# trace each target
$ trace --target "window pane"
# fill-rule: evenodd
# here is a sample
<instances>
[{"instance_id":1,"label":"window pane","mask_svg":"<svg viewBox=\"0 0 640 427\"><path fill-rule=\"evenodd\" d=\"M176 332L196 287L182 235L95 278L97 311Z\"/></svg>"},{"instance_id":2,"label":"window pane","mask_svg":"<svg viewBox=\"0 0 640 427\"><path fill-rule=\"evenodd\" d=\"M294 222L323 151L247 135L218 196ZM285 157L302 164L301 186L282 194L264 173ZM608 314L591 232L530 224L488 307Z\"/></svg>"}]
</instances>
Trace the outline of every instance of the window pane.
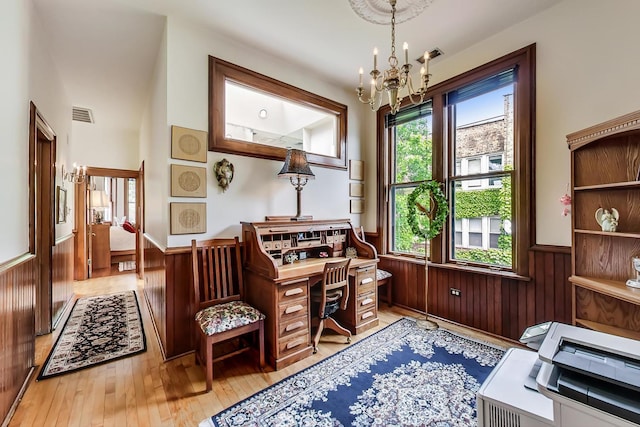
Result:
<instances>
[{"instance_id":1,"label":"window pane","mask_svg":"<svg viewBox=\"0 0 640 427\"><path fill-rule=\"evenodd\" d=\"M462 244L462 232L455 231L455 245L457 246L461 246Z\"/></svg>"},{"instance_id":2,"label":"window pane","mask_svg":"<svg viewBox=\"0 0 640 427\"><path fill-rule=\"evenodd\" d=\"M432 175L432 149L431 114L397 126L395 128L395 183L401 183L422 181L431 179Z\"/></svg>"},{"instance_id":3,"label":"window pane","mask_svg":"<svg viewBox=\"0 0 640 427\"><path fill-rule=\"evenodd\" d=\"M127 198L128 204L128 220L133 223L137 222L136 221L136 183L135 179L128 179L127 184L128 188L127 189L128 195L127 193L128 200Z\"/></svg>"},{"instance_id":4,"label":"window pane","mask_svg":"<svg viewBox=\"0 0 640 427\"><path fill-rule=\"evenodd\" d=\"M509 171L504 174L498 177L505 185L495 188L470 189L464 179L454 181L452 187L452 194L455 219L454 224L455 244L451 251L453 260L508 267L512 267L512 247L511 230L504 221L511 221L512 201ZM469 224L465 230L464 226L465 223ZM461 235L458 240L457 233Z\"/></svg>"},{"instance_id":5,"label":"window pane","mask_svg":"<svg viewBox=\"0 0 640 427\"><path fill-rule=\"evenodd\" d=\"M391 217L393 221L391 228L391 250L395 252L400 252L425 255L425 240L414 235L407 221L407 215L408 211L407 204L407 197L416 187L407 187L399 188L395 187L392 189L391 206Z\"/></svg>"},{"instance_id":6,"label":"window pane","mask_svg":"<svg viewBox=\"0 0 640 427\"><path fill-rule=\"evenodd\" d=\"M474 158L473 163L469 159L469 166L465 172L464 166L460 174L464 175L483 172L504 170L504 164L513 165L513 83L504 87L482 94L455 104L455 139L454 162L469 158ZM487 159L483 162L485 166L478 171L475 158L479 157Z\"/></svg>"},{"instance_id":7,"label":"window pane","mask_svg":"<svg viewBox=\"0 0 640 427\"><path fill-rule=\"evenodd\" d=\"M472 247L482 247L482 233L474 233L470 232L469 235L469 246Z\"/></svg>"}]
</instances>

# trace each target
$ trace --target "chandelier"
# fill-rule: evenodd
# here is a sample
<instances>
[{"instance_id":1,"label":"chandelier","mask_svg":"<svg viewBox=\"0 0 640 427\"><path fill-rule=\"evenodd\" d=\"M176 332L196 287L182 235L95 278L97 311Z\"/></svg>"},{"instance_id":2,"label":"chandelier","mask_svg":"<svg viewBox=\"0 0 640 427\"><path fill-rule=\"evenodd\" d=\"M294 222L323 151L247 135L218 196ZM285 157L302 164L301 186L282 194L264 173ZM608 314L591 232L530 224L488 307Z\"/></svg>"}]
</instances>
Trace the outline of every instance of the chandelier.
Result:
<instances>
[{"instance_id":1,"label":"chandelier","mask_svg":"<svg viewBox=\"0 0 640 427\"><path fill-rule=\"evenodd\" d=\"M377 110L382 102L382 92L387 92L391 114L396 114L400 108L403 97L401 93L406 87L411 103L418 104L423 102L430 77L429 70L430 53L426 51L423 56L424 64L420 71L420 85L418 89L414 90L412 79L410 74L412 66L409 62L408 45L405 41L403 45L404 55L404 65L400 66L396 56L395 45L396 0L388 0L391 7L391 54L388 59L389 68L382 72L377 69L377 47L373 52L373 70L369 73L371 77L370 92L366 97L363 85L363 68L359 69L359 85L356 89L358 98L361 102L369 105L373 111Z\"/></svg>"}]
</instances>

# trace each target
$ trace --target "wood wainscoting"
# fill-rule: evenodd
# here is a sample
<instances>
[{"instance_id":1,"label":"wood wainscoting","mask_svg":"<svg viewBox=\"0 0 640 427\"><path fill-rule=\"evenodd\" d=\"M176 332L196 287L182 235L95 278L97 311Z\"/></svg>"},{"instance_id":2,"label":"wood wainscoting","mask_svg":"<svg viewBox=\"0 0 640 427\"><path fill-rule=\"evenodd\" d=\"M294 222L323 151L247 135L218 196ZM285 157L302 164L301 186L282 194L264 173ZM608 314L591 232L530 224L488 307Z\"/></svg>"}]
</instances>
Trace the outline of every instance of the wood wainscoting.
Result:
<instances>
[{"instance_id":1,"label":"wood wainscoting","mask_svg":"<svg viewBox=\"0 0 640 427\"><path fill-rule=\"evenodd\" d=\"M0 310L3 314L0 324L0 340L3 357L0 357L0 420L6 419L31 372L34 365L35 349L35 291L36 275L35 256L31 254L26 254L0 265Z\"/></svg>"},{"instance_id":2,"label":"wood wainscoting","mask_svg":"<svg viewBox=\"0 0 640 427\"><path fill-rule=\"evenodd\" d=\"M52 323L54 330L63 313L74 294L73 286L74 274L74 233L57 240L52 250Z\"/></svg>"},{"instance_id":3,"label":"wood wainscoting","mask_svg":"<svg viewBox=\"0 0 640 427\"><path fill-rule=\"evenodd\" d=\"M506 276L429 263L429 314L483 331L514 340L518 339L527 326L549 320L571 323L571 288L568 279L571 272L570 248L554 246L537 246L530 249L529 258L531 278L526 280ZM425 302L425 274L423 261L382 255L379 267L392 272L394 276L393 297L394 303L411 309L424 312ZM460 296L451 295L451 288L459 290Z\"/></svg>"},{"instance_id":4,"label":"wood wainscoting","mask_svg":"<svg viewBox=\"0 0 640 427\"><path fill-rule=\"evenodd\" d=\"M156 332L159 338L161 348L164 359L171 359L193 350L192 336L191 279L191 257L190 248L163 249L145 234L144 236L144 291Z\"/></svg>"}]
</instances>

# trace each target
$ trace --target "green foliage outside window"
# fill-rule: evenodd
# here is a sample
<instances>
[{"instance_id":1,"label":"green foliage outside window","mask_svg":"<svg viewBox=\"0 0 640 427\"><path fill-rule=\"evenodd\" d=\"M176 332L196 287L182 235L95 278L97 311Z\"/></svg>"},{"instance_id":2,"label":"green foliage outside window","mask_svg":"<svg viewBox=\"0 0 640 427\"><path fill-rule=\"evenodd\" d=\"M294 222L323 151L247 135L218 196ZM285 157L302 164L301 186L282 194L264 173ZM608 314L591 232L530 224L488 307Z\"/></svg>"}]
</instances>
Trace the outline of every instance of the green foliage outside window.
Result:
<instances>
[{"instance_id":1,"label":"green foliage outside window","mask_svg":"<svg viewBox=\"0 0 640 427\"><path fill-rule=\"evenodd\" d=\"M432 180L432 143L428 129L428 118L422 118L395 127L396 134L395 157L395 184ZM456 219L489 216L499 216L503 225L505 220L511 220L511 178L506 176L502 178L502 187L467 191L456 191L455 210ZM392 191L394 210L393 233L394 251L400 252L424 254L425 243L423 238L415 236L408 222L407 199L416 186L406 187L395 187ZM502 224L497 249L456 249L455 259L494 265L512 266L512 236L506 233ZM510 166L506 165L504 170L512 170Z\"/></svg>"},{"instance_id":2,"label":"green foliage outside window","mask_svg":"<svg viewBox=\"0 0 640 427\"><path fill-rule=\"evenodd\" d=\"M395 183L417 182L432 179L432 146L428 127L429 121L427 116L395 127L396 134L395 157ZM394 195L394 250L399 252L418 253L424 253L424 240L413 235L411 228L407 221L408 213L406 200L415 187L395 188Z\"/></svg>"}]
</instances>

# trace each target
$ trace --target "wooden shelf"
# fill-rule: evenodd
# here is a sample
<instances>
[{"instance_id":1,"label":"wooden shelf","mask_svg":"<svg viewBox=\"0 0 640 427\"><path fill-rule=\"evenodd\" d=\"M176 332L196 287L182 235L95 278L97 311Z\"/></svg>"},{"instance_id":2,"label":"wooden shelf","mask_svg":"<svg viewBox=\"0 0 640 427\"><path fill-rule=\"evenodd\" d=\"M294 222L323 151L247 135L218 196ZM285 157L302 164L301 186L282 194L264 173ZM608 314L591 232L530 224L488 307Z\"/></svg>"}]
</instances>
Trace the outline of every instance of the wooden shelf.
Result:
<instances>
[{"instance_id":1,"label":"wooden shelf","mask_svg":"<svg viewBox=\"0 0 640 427\"><path fill-rule=\"evenodd\" d=\"M574 191L580 191L603 190L628 189L640 189L640 181L628 181L626 182L618 182L614 183L602 184L583 186L578 186L574 188Z\"/></svg>"},{"instance_id":2,"label":"wooden shelf","mask_svg":"<svg viewBox=\"0 0 640 427\"><path fill-rule=\"evenodd\" d=\"M571 153L572 210L572 275L568 278L572 285L572 318L575 324L607 333L636 339L640 339L640 289L626 287L626 281L632 274L631 258L640 254L640 176L640 110L568 135L567 140ZM620 214L620 225L617 232L603 232L597 225L594 214L599 208L616 208Z\"/></svg>"},{"instance_id":3,"label":"wooden shelf","mask_svg":"<svg viewBox=\"0 0 640 427\"><path fill-rule=\"evenodd\" d=\"M637 340L640 340L640 332L635 331L623 328L616 327L598 322L591 321L589 320L576 318L575 323L580 326L597 331L607 333Z\"/></svg>"},{"instance_id":4,"label":"wooden shelf","mask_svg":"<svg viewBox=\"0 0 640 427\"><path fill-rule=\"evenodd\" d=\"M573 231L577 234L585 234L605 236L614 237L631 238L636 239L640 239L640 233L618 232L606 232L598 230L576 229Z\"/></svg>"},{"instance_id":5,"label":"wooden shelf","mask_svg":"<svg viewBox=\"0 0 640 427\"><path fill-rule=\"evenodd\" d=\"M569 277L569 281L575 285L602 294L607 295L635 304L640 304L640 289L632 288L626 286L625 282L598 278L579 276L573 276Z\"/></svg>"}]
</instances>

